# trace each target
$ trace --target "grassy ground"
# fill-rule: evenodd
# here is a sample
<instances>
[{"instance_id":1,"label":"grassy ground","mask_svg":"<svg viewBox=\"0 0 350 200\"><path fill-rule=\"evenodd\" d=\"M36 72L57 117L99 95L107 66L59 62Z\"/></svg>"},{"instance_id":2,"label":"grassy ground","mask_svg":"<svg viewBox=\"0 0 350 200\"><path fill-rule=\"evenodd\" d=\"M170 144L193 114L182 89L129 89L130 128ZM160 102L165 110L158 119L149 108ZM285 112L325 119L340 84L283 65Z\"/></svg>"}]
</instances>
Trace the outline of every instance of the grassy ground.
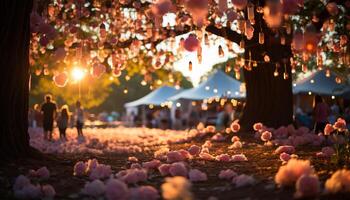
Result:
<instances>
[{"instance_id":1,"label":"grassy ground","mask_svg":"<svg viewBox=\"0 0 350 200\"><path fill-rule=\"evenodd\" d=\"M222 199L270 199L293 199L294 188L287 188L281 189L275 186L274 181L274 177L281 163L278 155L273 154L275 148L263 146L261 142L254 139L251 134L246 133L239 135L244 143L243 148L239 150L230 150L227 148L230 144L229 140L218 143L213 143L213 147L210 150L211 154L217 155L223 153L227 153L230 155L237 153L243 153L248 157L248 162L232 163L226 163L211 161L193 160L188 163L192 168L196 168L207 173L208 177L208 181L199 183L194 183L192 189L195 199L207 199L212 196ZM27 174L29 169L36 169L43 166L47 166L51 173L51 177L47 182L54 186L57 194L55 199L82 199L79 195L80 190L88 179L86 178L78 178L73 176L73 167L76 162L80 160L85 161L91 158L97 158L100 163L111 165L114 172L127 168L130 164L127 160L128 156L136 156L141 161L148 161L153 158L152 152L131 155L111 154L94 155L88 154L70 154L48 155L48 159L35 160L29 159L18 160L14 162L1 164L0 169L0 199L11 199L12 193L12 186L15 177L21 174ZM310 159L319 175L323 183L338 167L331 165L328 160L316 158L315 153L321 149L318 147L307 146L298 148L296 154L303 159ZM219 172L224 169L232 169L239 174L243 173L254 176L257 181L256 185L252 187L240 188L235 188L230 182L221 180L218 177ZM148 182L142 184L155 186L158 190L164 179L158 172L151 172L149 176ZM182 149L186 149L193 144L202 145L206 139L202 138L189 143L169 145L171 150ZM350 199L350 195L341 194L336 196L320 195L317 199Z\"/></svg>"}]
</instances>

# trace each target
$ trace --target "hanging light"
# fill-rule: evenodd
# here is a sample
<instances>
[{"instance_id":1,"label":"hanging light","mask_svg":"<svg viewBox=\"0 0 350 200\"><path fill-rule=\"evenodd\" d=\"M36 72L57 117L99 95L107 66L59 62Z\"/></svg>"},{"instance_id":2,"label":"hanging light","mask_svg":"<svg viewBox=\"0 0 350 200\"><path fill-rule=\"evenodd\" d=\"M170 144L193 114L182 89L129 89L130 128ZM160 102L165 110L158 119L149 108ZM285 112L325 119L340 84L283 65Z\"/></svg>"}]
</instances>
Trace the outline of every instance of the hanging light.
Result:
<instances>
[{"instance_id":1,"label":"hanging light","mask_svg":"<svg viewBox=\"0 0 350 200\"><path fill-rule=\"evenodd\" d=\"M188 68L190 72L192 71L193 67L192 63L193 62L189 61L189 66L188 67L190 68Z\"/></svg>"},{"instance_id":2,"label":"hanging light","mask_svg":"<svg viewBox=\"0 0 350 200\"><path fill-rule=\"evenodd\" d=\"M259 32L259 44L264 44L264 33L263 32Z\"/></svg>"},{"instance_id":3,"label":"hanging light","mask_svg":"<svg viewBox=\"0 0 350 200\"><path fill-rule=\"evenodd\" d=\"M218 54L220 57L224 57L224 53L223 49L221 45L219 45L218 50Z\"/></svg>"},{"instance_id":4,"label":"hanging light","mask_svg":"<svg viewBox=\"0 0 350 200\"><path fill-rule=\"evenodd\" d=\"M325 75L328 79L331 75L331 73L329 69L327 69L325 73Z\"/></svg>"},{"instance_id":5,"label":"hanging light","mask_svg":"<svg viewBox=\"0 0 350 200\"><path fill-rule=\"evenodd\" d=\"M249 20L251 24L255 24L255 15L254 10L255 12L254 5L255 4L249 3L247 7L248 20Z\"/></svg>"},{"instance_id":6,"label":"hanging light","mask_svg":"<svg viewBox=\"0 0 350 200\"><path fill-rule=\"evenodd\" d=\"M245 43L243 39L240 41L240 48L244 49L245 47Z\"/></svg>"},{"instance_id":7,"label":"hanging light","mask_svg":"<svg viewBox=\"0 0 350 200\"><path fill-rule=\"evenodd\" d=\"M128 89L126 88L124 88L123 93L126 94L128 93Z\"/></svg>"},{"instance_id":8,"label":"hanging light","mask_svg":"<svg viewBox=\"0 0 350 200\"><path fill-rule=\"evenodd\" d=\"M287 80L289 77L289 73L288 75L287 69L286 62L284 65L284 72L283 76L284 80Z\"/></svg>"},{"instance_id":9,"label":"hanging light","mask_svg":"<svg viewBox=\"0 0 350 200\"><path fill-rule=\"evenodd\" d=\"M286 44L286 40L285 36L282 35L280 39L280 41L281 45L285 45Z\"/></svg>"}]
</instances>

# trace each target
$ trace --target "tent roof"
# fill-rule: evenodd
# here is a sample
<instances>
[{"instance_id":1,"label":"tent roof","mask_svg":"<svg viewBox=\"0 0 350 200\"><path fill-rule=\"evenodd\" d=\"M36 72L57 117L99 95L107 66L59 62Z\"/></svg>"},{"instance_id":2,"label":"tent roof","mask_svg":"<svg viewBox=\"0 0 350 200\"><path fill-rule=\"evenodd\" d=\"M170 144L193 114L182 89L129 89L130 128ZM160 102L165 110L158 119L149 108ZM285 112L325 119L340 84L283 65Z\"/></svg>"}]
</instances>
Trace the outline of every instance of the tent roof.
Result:
<instances>
[{"instance_id":1,"label":"tent roof","mask_svg":"<svg viewBox=\"0 0 350 200\"><path fill-rule=\"evenodd\" d=\"M166 102L168 98L180 92L181 90L176 89L172 87L167 86L163 86L155 90L143 97L139 99L125 104L124 106L127 107L134 107L142 105L149 105L151 104L156 105L160 105L165 102Z\"/></svg>"},{"instance_id":2,"label":"tent roof","mask_svg":"<svg viewBox=\"0 0 350 200\"><path fill-rule=\"evenodd\" d=\"M225 74L225 73L220 70L216 70L208 79L200 84L196 87L186 90L168 99L174 101L180 99L201 100L213 97L220 96L227 96L231 98L239 98L237 99L245 98L245 94L240 92L241 85L242 83Z\"/></svg>"},{"instance_id":3,"label":"tent roof","mask_svg":"<svg viewBox=\"0 0 350 200\"><path fill-rule=\"evenodd\" d=\"M325 70L321 70L315 72L309 76L297 82L293 85L293 93L295 94L306 93L310 92L321 95L329 95L327 96L335 95L339 95L343 92L347 85L343 84L337 84L335 80L336 76L333 71L328 78L325 74Z\"/></svg>"}]
</instances>

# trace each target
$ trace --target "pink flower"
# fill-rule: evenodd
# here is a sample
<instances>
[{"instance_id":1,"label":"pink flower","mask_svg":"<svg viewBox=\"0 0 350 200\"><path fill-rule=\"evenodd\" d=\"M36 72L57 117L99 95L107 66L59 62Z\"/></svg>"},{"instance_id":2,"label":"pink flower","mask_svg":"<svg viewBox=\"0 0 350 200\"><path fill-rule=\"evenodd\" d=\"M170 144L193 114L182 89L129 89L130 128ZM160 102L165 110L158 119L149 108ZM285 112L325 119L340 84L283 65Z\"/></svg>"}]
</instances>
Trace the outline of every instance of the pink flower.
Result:
<instances>
[{"instance_id":1,"label":"pink flower","mask_svg":"<svg viewBox=\"0 0 350 200\"><path fill-rule=\"evenodd\" d=\"M215 158L215 157L208 153L203 152L202 151L199 155L200 158L204 160L214 160Z\"/></svg>"},{"instance_id":2,"label":"pink flower","mask_svg":"<svg viewBox=\"0 0 350 200\"><path fill-rule=\"evenodd\" d=\"M26 186L32 183L30 181L26 176L22 175L20 175L16 178L13 188L15 190L20 190Z\"/></svg>"},{"instance_id":3,"label":"pink flower","mask_svg":"<svg viewBox=\"0 0 350 200\"><path fill-rule=\"evenodd\" d=\"M290 160L291 158L290 154L288 154L284 152L280 154L280 160L284 162L286 162Z\"/></svg>"},{"instance_id":4,"label":"pink flower","mask_svg":"<svg viewBox=\"0 0 350 200\"><path fill-rule=\"evenodd\" d=\"M233 122L230 126L231 130L233 133L237 133L240 129L240 125L236 122Z\"/></svg>"},{"instance_id":5,"label":"pink flower","mask_svg":"<svg viewBox=\"0 0 350 200\"><path fill-rule=\"evenodd\" d=\"M261 140L265 142L269 141L272 137L272 133L268 131L264 131L261 136Z\"/></svg>"},{"instance_id":6,"label":"pink flower","mask_svg":"<svg viewBox=\"0 0 350 200\"><path fill-rule=\"evenodd\" d=\"M56 194L55 190L52 185L46 184L48 185L43 185L42 187L42 191L44 199L53 199Z\"/></svg>"},{"instance_id":7,"label":"pink flower","mask_svg":"<svg viewBox=\"0 0 350 200\"><path fill-rule=\"evenodd\" d=\"M172 152L168 152L167 155L167 162L171 163L185 160L185 158L180 152L176 151L170 151Z\"/></svg>"},{"instance_id":8,"label":"pink flower","mask_svg":"<svg viewBox=\"0 0 350 200\"><path fill-rule=\"evenodd\" d=\"M196 145L192 145L188 150L191 155L194 156L199 154L201 149L200 147Z\"/></svg>"},{"instance_id":9,"label":"pink flower","mask_svg":"<svg viewBox=\"0 0 350 200\"><path fill-rule=\"evenodd\" d=\"M296 183L296 190L295 197L297 198L312 197L317 196L317 195L320 191L320 186L319 179L317 175L307 174L303 174L305 175L300 176Z\"/></svg>"},{"instance_id":10,"label":"pink flower","mask_svg":"<svg viewBox=\"0 0 350 200\"><path fill-rule=\"evenodd\" d=\"M347 129L346 125L346 121L344 119L340 118L338 118L334 125L334 128L339 131L342 132L346 130Z\"/></svg>"},{"instance_id":11,"label":"pink flower","mask_svg":"<svg viewBox=\"0 0 350 200\"><path fill-rule=\"evenodd\" d=\"M184 164L185 163L179 162L178 162L171 164L171 167L169 169L170 174L173 176L182 176L187 177L188 172Z\"/></svg>"},{"instance_id":12,"label":"pink flower","mask_svg":"<svg viewBox=\"0 0 350 200\"><path fill-rule=\"evenodd\" d=\"M191 34L190 34L186 40L184 42L184 47L187 51L192 52L196 51L200 45L200 43L196 36L197 35Z\"/></svg>"},{"instance_id":13,"label":"pink flower","mask_svg":"<svg viewBox=\"0 0 350 200\"><path fill-rule=\"evenodd\" d=\"M97 179L91 182L87 182L84 187L82 191L85 194L92 197L98 197L103 195L105 191L105 186L103 182Z\"/></svg>"},{"instance_id":14,"label":"pink flower","mask_svg":"<svg viewBox=\"0 0 350 200\"><path fill-rule=\"evenodd\" d=\"M90 173L92 169L96 168L98 165L98 161L95 159L89 159L87 162L87 167L86 171L89 173Z\"/></svg>"},{"instance_id":15,"label":"pink flower","mask_svg":"<svg viewBox=\"0 0 350 200\"><path fill-rule=\"evenodd\" d=\"M133 162L138 162L138 159L135 157L128 157L128 161Z\"/></svg>"},{"instance_id":16,"label":"pink flower","mask_svg":"<svg viewBox=\"0 0 350 200\"><path fill-rule=\"evenodd\" d=\"M126 184L123 182L119 180L115 179L109 179L106 184L105 191L106 198L109 200L123 200L127 199L128 192L128 188Z\"/></svg>"},{"instance_id":17,"label":"pink flower","mask_svg":"<svg viewBox=\"0 0 350 200\"><path fill-rule=\"evenodd\" d=\"M181 149L177 151L186 159L192 159L192 156L187 150Z\"/></svg>"},{"instance_id":18,"label":"pink flower","mask_svg":"<svg viewBox=\"0 0 350 200\"><path fill-rule=\"evenodd\" d=\"M92 170L89 177L92 180L108 178L112 173L111 166L109 165L99 164L96 168L92 169Z\"/></svg>"},{"instance_id":19,"label":"pink flower","mask_svg":"<svg viewBox=\"0 0 350 200\"><path fill-rule=\"evenodd\" d=\"M130 195L128 199L135 200L154 200L159 199L160 196L159 196L158 192L154 187L150 186L142 186L135 188L131 188L129 194L130 192Z\"/></svg>"},{"instance_id":20,"label":"pink flower","mask_svg":"<svg viewBox=\"0 0 350 200\"><path fill-rule=\"evenodd\" d=\"M154 160L147 162L142 163L142 166L147 169L154 169L158 168L158 166L162 163L158 160L154 159Z\"/></svg>"},{"instance_id":21,"label":"pink flower","mask_svg":"<svg viewBox=\"0 0 350 200\"><path fill-rule=\"evenodd\" d=\"M240 141L240 138L238 136L234 136L231 138L231 142L233 142L233 143L237 141Z\"/></svg>"},{"instance_id":22,"label":"pink flower","mask_svg":"<svg viewBox=\"0 0 350 200\"><path fill-rule=\"evenodd\" d=\"M30 183L28 185L24 185L23 188L16 190L14 190L14 196L19 199L40 199L40 198L42 195L41 189L40 185L34 185Z\"/></svg>"},{"instance_id":23,"label":"pink flower","mask_svg":"<svg viewBox=\"0 0 350 200\"><path fill-rule=\"evenodd\" d=\"M333 126L331 124L327 124L324 129L324 134L326 135L330 135L334 130Z\"/></svg>"},{"instance_id":24,"label":"pink flower","mask_svg":"<svg viewBox=\"0 0 350 200\"><path fill-rule=\"evenodd\" d=\"M39 168L36 172L37 176L42 179L48 179L50 177L50 173L48 169L46 167L43 167Z\"/></svg>"},{"instance_id":25,"label":"pink flower","mask_svg":"<svg viewBox=\"0 0 350 200\"><path fill-rule=\"evenodd\" d=\"M74 171L73 175L76 176L82 176L84 175L86 171L86 167L87 167L85 163L81 161L77 162L74 166Z\"/></svg>"},{"instance_id":26,"label":"pink flower","mask_svg":"<svg viewBox=\"0 0 350 200\"><path fill-rule=\"evenodd\" d=\"M222 179L230 180L231 179L236 176L237 176L237 173L230 169L226 169L228 170L221 170L219 174L219 178Z\"/></svg>"},{"instance_id":27,"label":"pink flower","mask_svg":"<svg viewBox=\"0 0 350 200\"><path fill-rule=\"evenodd\" d=\"M138 163L132 163L130 167L130 169L140 169L143 167Z\"/></svg>"},{"instance_id":28,"label":"pink flower","mask_svg":"<svg viewBox=\"0 0 350 200\"><path fill-rule=\"evenodd\" d=\"M171 172L169 172L171 165L172 164L161 164L158 168L159 171L162 176L165 176L169 174Z\"/></svg>"},{"instance_id":29,"label":"pink flower","mask_svg":"<svg viewBox=\"0 0 350 200\"><path fill-rule=\"evenodd\" d=\"M263 127L263 124L259 122L260 123L256 123L253 125L253 129L256 131L260 131Z\"/></svg>"},{"instance_id":30,"label":"pink flower","mask_svg":"<svg viewBox=\"0 0 350 200\"><path fill-rule=\"evenodd\" d=\"M189 179L193 182L206 181L207 179L207 175L203 172L199 171L201 170L195 169L191 169L189 172Z\"/></svg>"},{"instance_id":31,"label":"pink flower","mask_svg":"<svg viewBox=\"0 0 350 200\"><path fill-rule=\"evenodd\" d=\"M238 176L237 176L233 178L232 183L234 183L237 188L242 187L253 185L255 184L255 179L251 176L243 174Z\"/></svg>"},{"instance_id":32,"label":"pink flower","mask_svg":"<svg viewBox=\"0 0 350 200\"><path fill-rule=\"evenodd\" d=\"M121 174L121 180L122 180L126 183L130 184L134 184L139 182L143 182L147 180L147 173L145 169L129 169L124 172L124 174ZM125 173L126 171L126 175ZM119 176L119 173L118 174Z\"/></svg>"},{"instance_id":33,"label":"pink flower","mask_svg":"<svg viewBox=\"0 0 350 200\"><path fill-rule=\"evenodd\" d=\"M295 152L295 148L292 146L286 145L282 145L284 146L280 146L275 150L275 154L280 154L284 152L285 153L289 154L293 154Z\"/></svg>"},{"instance_id":34,"label":"pink flower","mask_svg":"<svg viewBox=\"0 0 350 200\"><path fill-rule=\"evenodd\" d=\"M230 147L229 145L229 149L237 149L242 148L242 143L239 141L235 141Z\"/></svg>"},{"instance_id":35,"label":"pink flower","mask_svg":"<svg viewBox=\"0 0 350 200\"><path fill-rule=\"evenodd\" d=\"M350 171L345 169L340 169L333 173L332 176L328 179L326 180L325 185L325 189L327 193L333 193L333 194L341 192L350 192Z\"/></svg>"},{"instance_id":36,"label":"pink flower","mask_svg":"<svg viewBox=\"0 0 350 200\"><path fill-rule=\"evenodd\" d=\"M312 166L310 165L310 161L308 160L304 160L290 159L287 163L286 165L281 166L275 176L275 183L281 186L289 186L294 184L299 178L300 177L305 174L313 174L314 170Z\"/></svg>"},{"instance_id":37,"label":"pink flower","mask_svg":"<svg viewBox=\"0 0 350 200\"><path fill-rule=\"evenodd\" d=\"M333 148L331 147L323 147L321 152L317 152L319 153L315 154L319 157L323 157L328 158L335 154L335 152Z\"/></svg>"},{"instance_id":38,"label":"pink flower","mask_svg":"<svg viewBox=\"0 0 350 200\"><path fill-rule=\"evenodd\" d=\"M231 159L232 162L235 162L248 161L247 157L243 154L235 154L237 155L233 155Z\"/></svg>"},{"instance_id":39,"label":"pink flower","mask_svg":"<svg viewBox=\"0 0 350 200\"><path fill-rule=\"evenodd\" d=\"M215 126L212 126L210 125L206 127L206 131L209 133L215 133L216 129Z\"/></svg>"},{"instance_id":40,"label":"pink flower","mask_svg":"<svg viewBox=\"0 0 350 200\"><path fill-rule=\"evenodd\" d=\"M223 154L216 156L215 160L216 158L217 161L226 162L230 162L231 160L230 156L227 154Z\"/></svg>"}]
</instances>

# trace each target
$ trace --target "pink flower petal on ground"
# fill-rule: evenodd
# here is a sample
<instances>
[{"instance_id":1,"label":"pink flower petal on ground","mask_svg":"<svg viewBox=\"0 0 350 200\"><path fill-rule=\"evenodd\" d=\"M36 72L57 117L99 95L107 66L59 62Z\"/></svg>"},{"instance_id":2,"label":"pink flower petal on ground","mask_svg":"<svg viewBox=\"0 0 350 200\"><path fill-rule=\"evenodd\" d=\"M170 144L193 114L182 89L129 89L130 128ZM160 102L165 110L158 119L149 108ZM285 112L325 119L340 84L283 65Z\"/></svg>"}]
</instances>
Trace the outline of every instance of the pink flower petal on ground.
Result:
<instances>
[{"instance_id":1,"label":"pink flower petal on ground","mask_svg":"<svg viewBox=\"0 0 350 200\"><path fill-rule=\"evenodd\" d=\"M147 169L154 169L158 168L158 166L162 163L158 160L154 159L154 160L147 162L142 163L142 166Z\"/></svg>"},{"instance_id":2,"label":"pink flower petal on ground","mask_svg":"<svg viewBox=\"0 0 350 200\"><path fill-rule=\"evenodd\" d=\"M231 161L231 157L227 154L222 154L217 156L214 158L218 161L225 162L230 162Z\"/></svg>"},{"instance_id":3,"label":"pink flower petal on ground","mask_svg":"<svg viewBox=\"0 0 350 200\"><path fill-rule=\"evenodd\" d=\"M234 136L231 138L231 142L233 142L233 143L241 140L240 139L238 136Z\"/></svg>"},{"instance_id":4,"label":"pink flower petal on ground","mask_svg":"<svg viewBox=\"0 0 350 200\"><path fill-rule=\"evenodd\" d=\"M103 182L97 179L91 182L87 182L84 187L82 191L83 194L93 197L98 197L103 195L105 191L105 186Z\"/></svg>"},{"instance_id":5,"label":"pink flower petal on ground","mask_svg":"<svg viewBox=\"0 0 350 200\"><path fill-rule=\"evenodd\" d=\"M231 159L232 163L233 162L248 161L247 157L243 154L235 154L237 155L233 155Z\"/></svg>"},{"instance_id":6,"label":"pink flower petal on ground","mask_svg":"<svg viewBox=\"0 0 350 200\"><path fill-rule=\"evenodd\" d=\"M50 175L50 173L48 169L46 168L48 167L43 167L39 168L36 172L37 176L42 179L49 179Z\"/></svg>"},{"instance_id":7,"label":"pink flower petal on ground","mask_svg":"<svg viewBox=\"0 0 350 200\"><path fill-rule=\"evenodd\" d=\"M281 161L286 162L290 160L291 158L292 157L288 154L283 152L283 153L280 154L280 159Z\"/></svg>"},{"instance_id":8,"label":"pink flower petal on ground","mask_svg":"<svg viewBox=\"0 0 350 200\"><path fill-rule=\"evenodd\" d=\"M263 124L261 123L256 123L253 125L253 129L256 131L260 131L263 127Z\"/></svg>"},{"instance_id":9,"label":"pink flower petal on ground","mask_svg":"<svg viewBox=\"0 0 350 200\"><path fill-rule=\"evenodd\" d=\"M119 180L115 179L109 179L106 184L105 189L105 194L107 199L110 200L122 200L127 199L128 193L128 189L127 185L123 182Z\"/></svg>"},{"instance_id":10,"label":"pink flower petal on ground","mask_svg":"<svg viewBox=\"0 0 350 200\"><path fill-rule=\"evenodd\" d=\"M275 176L275 183L281 186L289 186L293 185L297 181L299 177L305 174L313 174L314 170L312 166L311 167L310 162L311 161L307 160L290 159L287 163L286 165L281 166Z\"/></svg>"},{"instance_id":11,"label":"pink flower petal on ground","mask_svg":"<svg viewBox=\"0 0 350 200\"><path fill-rule=\"evenodd\" d=\"M186 167L185 167L184 163L181 162L177 162L172 164L171 165L169 169L169 173L173 176L182 176L187 177L188 172Z\"/></svg>"},{"instance_id":12,"label":"pink flower petal on ground","mask_svg":"<svg viewBox=\"0 0 350 200\"><path fill-rule=\"evenodd\" d=\"M317 175L305 174L301 176L300 176L296 183L296 190L295 197L298 198L313 197L317 196L320 191L320 184L319 179Z\"/></svg>"},{"instance_id":13,"label":"pink flower petal on ground","mask_svg":"<svg viewBox=\"0 0 350 200\"><path fill-rule=\"evenodd\" d=\"M269 141L269 139L270 141L272 137L272 133L268 131L264 131L261 135L261 140L265 142Z\"/></svg>"},{"instance_id":14,"label":"pink flower petal on ground","mask_svg":"<svg viewBox=\"0 0 350 200\"><path fill-rule=\"evenodd\" d=\"M235 122L231 123L230 127L232 132L235 133L236 133L240 130L240 126L239 123Z\"/></svg>"},{"instance_id":15,"label":"pink flower petal on ground","mask_svg":"<svg viewBox=\"0 0 350 200\"><path fill-rule=\"evenodd\" d=\"M80 161L78 162L74 165L74 171L73 175L76 176L83 176L85 174L87 166L85 165L87 164L81 161Z\"/></svg>"},{"instance_id":16,"label":"pink flower petal on ground","mask_svg":"<svg viewBox=\"0 0 350 200\"><path fill-rule=\"evenodd\" d=\"M219 174L219 178L222 179L230 180L234 177L237 176L237 173L230 169L226 169L228 170L221 170Z\"/></svg>"},{"instance_id":17,"label":"pink flower petal on ground","mask_svg":"<svg viewBox=\"0 0 350 200\"><path fill-rule=\"evenodd\" d=\"M130 192L130 195L128 199L135 200L155 200L160 198L160 197L157 190L154 187L150 186L142 186L135 188L131 188L129 194Z\"/></svg>"},{"instance_id":18,"label":"pink flower petal on ground","mask_svg":"<svg viewBox=\"0 0 350 200\"><path fill-rule=\"evenodd\" d=\"M193 156L198 155L200 153L201 149L200 147L196 145L192 145L188 150L189 153Z\"/></svg>"},{"instance_id":19,"label":"pink flower petal on ground","mask_svg":"<svg viewBox=\"0 0 350 200\"><path fill-rule=\"evenodd\" d=\"M204 160L215 160L215 157L208 153L203 152L199 154L199 157Z\"/></svg>"},{"instance_id":20,"label":"pink flower petal on ground","mask_svg":"<svg viewBox=\"0 0 350 200\"><path fill-rule=\"evenodd\" d=\"M176 151L172 151L168 153L167 154L167 162L171 163L176 162L182 161L186 159L185 158L180 152Z\"/></svg>"},{"instance_id":21,"label":"pink flower petal on ground","mask_svg":"<svg viewBox=\"0 0 350 200\"><path fill-rule=\"evenodd\" d=\"M170 170L171 164L161 164L158 168L159 171L162 176L165 176L171 173L168 171Z\"/></svg>"},{"instance_id":22,"label":"pink flower petal on ground","mask_svg":"<svg viewBox=\"0 0 350 200\"><path fill-rule=\"evenodd\" d=\"M46 199L53 199L56 194L55 190L52 185L46 184L48 185L43 185L42 188L43 198Z\"/></svg>"},{"instance_id":23,"label":"pink flower petal on ground","mask_svg":"<svg viewBox=\"0 0 350 200\"><path fill-rule=\"evenodd\" d=\"M296 151L295 150L294 146L286 145L282 145L284 146L280 146L275 150L275 154L280 154L284 152L285 153L292 154Z\"/></svg>"},{"instance_id":24,"label":"pink flower petal on ground","mask_svg":"<svg viewBox=\"0 0 350 200\"><path fill-rule=\"evenodd\" d=\"M250 186L255 184L255 179L251 176L243 174L238 176L237 176L233 178L232 183L234 183L237 188L241 187Z\"/></svg>"},{"instance_id":25,"label":"pink flower petal on ground","mask_svg":"<svg viewBox=\"0 0 350 200\"><path fill-rule=\"evenodd\" d=\"M207 175L203 172L199 171L201 170L195 169L191 169L189 172L189 179L193 182L206 181L207 179Z\"/></svg>"}]
</instances>

